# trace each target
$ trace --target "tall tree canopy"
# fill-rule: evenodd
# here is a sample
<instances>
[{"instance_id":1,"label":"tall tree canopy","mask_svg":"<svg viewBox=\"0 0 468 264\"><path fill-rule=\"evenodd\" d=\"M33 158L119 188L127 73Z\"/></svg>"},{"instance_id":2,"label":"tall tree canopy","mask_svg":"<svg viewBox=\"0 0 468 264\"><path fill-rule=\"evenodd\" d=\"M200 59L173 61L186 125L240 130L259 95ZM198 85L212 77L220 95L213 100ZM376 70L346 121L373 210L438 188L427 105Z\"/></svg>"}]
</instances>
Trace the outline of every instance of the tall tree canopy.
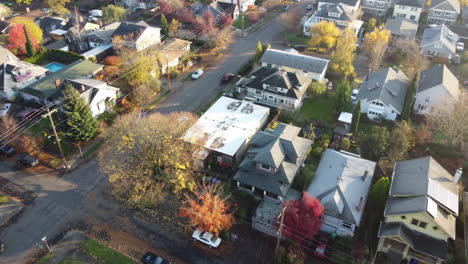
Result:
<instances>
[{"instance_id":1,"label":"tall tree canopy","mask_svg":"<svg viewBox=\"0 0 468 264\"><path fill-rule=\"evenodd\" d=\"M361 152L363 157L367 159L376 161L386 153L388 145L389 132L386 127L378 126L373 126L367 131L359 135L360 146Z\"/></svg>"},{"instance_id":2,"label":"tall tree canopy","mask_svg":"<svg viewBox=\"0 0 468 264\"><path fill-rule=\"evenodd\" d=\"M166 36L169 34L169 24L164 14L161 14L160 23L161 33Z\"/></svg>"},{"instance_id":3,"label":"tall tree canopy","mask_svg":"<svg viewBox=\"0 0 468 264\"><path fill-rule=\"evenodd\" d=\"M314 47L321 47L329 49L334 47L336 43L337 38L341 35L341 31L335 24L334 22L323 21L317 24L316 24L310 29L311 35L309 42L309 46Z\"/></svg>"},{"instance_id":4,"label":"tall tree canopy","mask_svg":"<svg viewBox=\"0 0 468 264\"><path fill-rule=\"evenodd\" d=\"M229 196L224 196L221 191L219 184L211 184L198 188L194 193L196 198L190 197L183 203L181 210L180 216L189 218L191 225L201 230L213 233L218 236L221 231L230 229L234 221L234 217L231 204L228 202Z\"/></svg>"},{"instance_id":5,"label":"tall tree canopy","mask_svg":"<svg viewBox=\"0 0 468 264\"><path fill-rule=\"evenodd\" d=\"M411 138L413 134L413 128L405 121L401 121L403 122L398 122L391 132L389 138L389 142L387 152L387 156L392 163L405 158L407 152L412 146L413 148Z\"/></svg>"},{"instance_id":6,"label":"tall tree canopy","mask_svg":"<svg viewBox=\"0 0 468 264\"><path fill-rule=\"evenodd\" d=\"M48 5L50 10L52 13L56 13L63 16L63 15L70 14L70 11L65 7L69 2L70 4L71 0L47 0L47 5Z\"/></svg>"},{"instance_id":7,"label":"tall tree canopy","mask_svg":"<svg viewBox=\"0 0 468 264\"><path fill-rule=\"evenodd\" d=\"M28 32L26 29L26 27L23 27L24 32L25 34L26 42L25 46L26 48L26 52L29 58L35 55L37 47L38 46L37 43L33 43L33 42L30 37Z\"/></svg>"},{"instance_id":8,"label":"tall tree canopy","mask_svg":"<svg viewBox=\"0 0 468 264\"><path fill-rule=\"evenodd\" d=\"M102 8L102 19L106 25L114 22L124 21L126 18L126 12L124 8L119 6L116 6L111 4Z\"/></svg>"},{"instance_id":9,"label":"tall tree canopy","mask_svg":"<svg viewBox=\"0 0 468 264\"><path fill-rule=\"evenodd\" d=\"M372 32L367 33L365 36L364 45L363 43L365 49L368 54L369 66L373 71L378 71L383 57L386 51L391 39L391 31L384 29L375 28Z\"/></svg>"},{"instance_id":10,"label":"tall tree canopy","mask_svg":"<svg viewBox=\"0 0 468 264\"><path fill-rule=\"evenodd\" d=\"M346 80L340 80L340 81L336 83L336 90L335 94L334 99L335 110L337 114L340 114L341 112L350 110L351 106L351 100L350 96L351 94L351 90L350 83Z\"/></svg>"},{"instance_id":11,"label":"tall tree canopy","mask_svg":"<svg viewBox=\"0 0 468 264\"><path fill-rule=\"evenodd\" d=\"M354 75L355 72L353 64L355 56L356 45L357 39L356 35L351 28L347 28L340 37L338 37L336 44L336 49L331 56L330 69L346 79L347 76Z\"/></svg>"},{"instance_id":12,"label":"tall tree canopy","mask_svg":"<svg viewBox=\"0 0 468 264\"><path fill-rule=\"evenodd\" d=\"M98 130L98 123L96 119L92 116L91 110L89 106L80 95L80 94L73 86L69 85L65 88L64 94L65 98L68 98L64 106L65 112L65 136L72 141L77 142L85 142L93 138Z\"/></svg>"},{"instance_id":13,"label":"tall tree canopy","mask_svg":"<svg viewBox=\"0 0 468 264\"><path fill-rule=\"evenodd\" d=\"M24 26L20 24L16 24L9 28L8 43L7 48L13 52L15 54L26 54L26 50L25 46L26 42L24 27Z\"/></svg>"},{"instance_id":14,"label":"tall tree canopy","mask_svg":"<svg viewBox=\"0 0 468 264\"><path fill-rule=\"evenodd\" d=\"M169 26L169 30L172 34L172 37L177 37L177 34L179 30L180 26L180 24L178 20L174 18L173 18L170 23Z\"/></svg>"},{"instance_id":15,"label":"tall tree canopy","mask_svg":"<svg viewBox=\"0 0 468 264\"><path fill-rule=\"evenodd\" d=\"M321 202L306 192L303 192L303 197L298 200L291 200L286 202L284 206L286 206L283 224L283 235L288 238L300 243L314 236L319 230L322 224L321 218L324 212L324 207L319 203Z\"/></svg>"},{"instance_id":16,"label":"tall tree canopy","mask_svg":"<svg viewBox=\"0 0 468 264\"><path fill-rule=\"evenodd\" d=\"M39 26L36 25L33 20L28 18L22 17L16 17L10 20L11 25L12 24L21 24L25 26L32 39L36 40L38 42L36 43L41 43L43 39L43 33Z\"/></svg>"},{"instance_id":17,"label":"tall tree canopy","mask_svg":"<svg viewBox=\"0 0 468 264\"><path fill-rule=\"evenodd\" d=\"M353 111L352 122L352 133L355 134L356 134L359 128L359 124L361 115L361 101L359 100L356 106Z\"/></svg>"},{"instance_id":18,"label":"tall tree canopy","mask_svg":"<svg viewBox=\"0 0 468 264\"><path fill-rule=\"evenodd\" d=\"M383 211L387 198L390 187L390 179L387 177L381 177L372 187L369 201L370 200L372 207L373 205L373 210L378 210Z\"/></svg>"}]
</instances>

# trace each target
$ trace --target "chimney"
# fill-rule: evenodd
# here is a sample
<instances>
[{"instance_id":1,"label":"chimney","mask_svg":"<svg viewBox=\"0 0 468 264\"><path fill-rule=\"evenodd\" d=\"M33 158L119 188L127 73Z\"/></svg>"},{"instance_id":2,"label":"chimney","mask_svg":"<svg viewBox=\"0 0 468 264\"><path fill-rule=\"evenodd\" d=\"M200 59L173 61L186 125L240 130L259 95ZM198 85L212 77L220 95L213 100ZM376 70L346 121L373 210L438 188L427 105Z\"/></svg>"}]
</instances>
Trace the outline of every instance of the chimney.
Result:
<instances>
[{"instance_id":1,"label":"chimney","mask_svg":"<svg viewBox=\"0 0 468 264\"><path fill-rule=\"evenodd\" d=\"M366 77L365 76L365 80L368 80L369 77L372 72L372 70L370 67L368 70L368 73Z\"/></svg>"},{"instance_id":2,"label":"chimney","mask_svg":"<svg viewBox=\"0 0 468 264\"><path fill-rule=\"evenodd\" d=\"M377 81L375 84L375 88L378 88L379 87L379 83Z\"/></svg>"},{"instance_id":3,"label":"chimney","mask_svg":"<svg viewBox=\"0 0 468 264\"><path fill-rule=\"evenodd\" d=\"M454 183L458 183L458 182L462 175L462 168L459 168L454 175L453 183L454 181Z\"/></svg>"},{"instance_id":4,"label":"chimney","mask_svg":"<svg viewBox=\"0 0 468 264\"><path fill-rule=\"evenodd\" d=\"M85 90L86 90L84 85L81 85L81 92L85 92Z\"/></svg>"},{"instance_id":5,"label":"chimney","mask_svg":"<svg viewBox=\"0 0 468 264\"><path fill-rule=\"evenodd\" d=\"M361 211L363 206L363 196L361 196L359 202L358 206L356 207L357 211Z\"/></svg>"},{"instance_id":6,"label":"chimney","mask_svg":"<svg viewBox=\"0 0 468 264\"><path fill-rule=\"evenodd\" d=\"M55 81L55 85L57 89L59 88L61 84L61 80L60 79L56 79Z\"/></svg>"},{"instance_id":7,"label":"chimney","mask_svg":"<svg viewBox=\"0 0 468 264\"><path fill-rule=\"evenodd\" d=\"M30 12L30 8L28 7L25 8L26 13L29 13Z\"/></svg>"},{"instance_id":8,"label":"chimney","mask_svg":"<svg viewBox=\"0 0 468 264\"><path fill-rule=\"evenodd\" d=\"M362 180L365 181L366 181L368 172L368 170L365 170L363 177L362 175Z\"/></svg>"}]
</instances>

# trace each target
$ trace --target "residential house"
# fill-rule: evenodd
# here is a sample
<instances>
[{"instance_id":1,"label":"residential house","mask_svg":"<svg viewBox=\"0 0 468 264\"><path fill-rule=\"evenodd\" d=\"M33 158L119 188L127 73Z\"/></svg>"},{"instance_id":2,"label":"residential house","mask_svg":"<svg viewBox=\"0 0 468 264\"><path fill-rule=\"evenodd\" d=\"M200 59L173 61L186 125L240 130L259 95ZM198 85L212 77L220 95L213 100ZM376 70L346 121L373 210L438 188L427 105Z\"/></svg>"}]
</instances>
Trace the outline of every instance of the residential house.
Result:
<instances>
[{"instance_id":1,"label":"residential house","mask_svg":"<svg viewBox=\"0 0 468 264\"><path fill-rule=\"evenodd\" d=\"M283 200L289 191L298 192L291 188L295 178L302 167L313 141L298 136L301 131L300 127L279 123L274 129L267 129L264 131L259 131L252 139L246 156L239 166L239 169L234 178L237 183L238 188L266 199L270 199Z\"/></svg>"},{"instance_id":2,"label":"residential house","mask_svg":"<svg viewBox=\"0 0 468 264\"><path fill-rule=\"evenodd\" d=\"M320 7L323 5L331 5L340 4L345 5L351 8L352 11L357 12L359 9L361 2L360 0L319 0L318 3L317 7L319 8Z\"/></svg>"},{"instance_id":3,"label":"residential house","mask_svg":"<svg viewBox=\"0 0 468 264\"><path fill-rule=\"evenodd\" d=\"M385 25L385 29L390 30L393 37L401 39L411 40L415 40L418 27L418 23L404 18L395 17L397 18L388 19L386 24Z\"/></svg>"},{"instance_id":4,"label":"residential house","mask_svg":"<svg viewBox=\"0 0 468 264\"><path fill-rule=\"evenodd\" d=\"M364 21L359 20L360 12L347 5L340 3L337 4L324 4L320 5L315 13L309 18L304 22L303 29L303 34L307 36L311 36L310 30L314 25L319 23L322 21L326 21L335 23L337 27L341 29L350 28L354 30L357 36L360 31Z\"/></svg>"},{"instance_id":5,"label":"residential house","mask_svg":"<svg viewBox=\"0 0 468 264\"><path fill-rule=\"evenodd\" d=\"M455 55L456 51L456 46L459 39L459 36L448 28L446 25L443 24L432 27L426 28L423 33L420 46L422 54L429 56L436 56L448 59L450 59Z\"/></svg>"},{"instance_id":6,"label":"residential house","mask_svg":"<svg viewBox=\"0 0 468 264\"><path fill-rule=\"evenodd\" d=\"M41 28L44 33L48 33L57 29L61 29L62 27L66 25L67 21L63 18L57 17L53 17L48 16L40 18L37 22L36 22L40 28Z\"/></svg>"},{"instance_id":7,"label":"residential house","mask_svg":"<svg viewBox=\"0 0 468 264\"><path fill-rule=\"evenodd\" d=\"M68 80L72 80L80 78L87 78L95 76L97 72L101 71L104 66L99 64L94 63L88 60L80 60L68 65L60 70L53 73L30 85L20 90L22 96L25 100L34 101L43 104L47 104L53 101L53 97L57 90L61 85L63 81Z\"/></svg>"},{"instance_id":8,"label":"residential house","mask_svg":"<svg viewBox=\"0 0 468 264\"><path fill-rule=\"evenodd\" d=\"M454 101L458 100L460 94L459 81L446 65L438 64L420 73L419 85L415 96L414 107L414 112L417 114L424 115L433 113L434 107L442 105L448 106L453 104Z\"/></svg>"},{"instance_id":9,"label":"residential house","mask_svg":"<svg viewBox=\"0 0 468 264\"><path fill-rule=\"evenodd\" d=\"M86 35L87 42L89 47L92 48L98 47L103 45L112 44L113 37L112 36L116 29L120 26L121 22L116 22L109 24L98 29L90 32Z\"/></svg>"},{"instance_id":10,"label":"residential house","mask_svg":"<svg viewBox=\"0 0 468 264\"><path fill-rule=\"evenodd\" d=\"M124 41L124 44L139 51L140 51L154 45L161 43L160 28L150 26L143 21L137 22L139 23L122 22L116 29L111 36L112 38L119 37Z\"/></svg>"},{"instance_id":11,"label":"residential house","mask_svg":"<svg viewBox=\"0 0 468 264\"><path fill-rule=\"evenodd\" d=\"M191 5L187 7L191 12L194 17L201 16L207 11L212 13L217 20L221 19L222 15L230 15L233 19L237 19L239 15L239 8L236 4L224 2L215 1L210 4L206 4L199 2L195 2L191 4Z\"/></svg>"},{"instance_id":12,"label":"residential house","mask_svg":"<svg viewBox=\"0 0 468 264\"><path fill-rule=\"evenodd\" d=\"M0 20L0 35L2 35L7 34L8 30L8 28L9 28L11 24L9 22Z\"/></svg>"},{"instance_id":13,"label":"residential house","mask_svg":"<svg viewBox=\"0 0 468 264\"><path fill-rule=\"evenodd\" d=\"M325 82L325 75L329 64L329 60L324 59L300 54L294 50L288 51L284 51L270 48L264 52L262 56L259 61L262 67L273 68L280 68L286 71L295 73L300 72L307 74L310 79L320 82Z\"/></svg>"},{"instance_id":14,"label":"residential house","mask_svg":"<svg viewBox=\"0 0 468 264\"><path fill-rule=\"evenodd\" d=\"M248 77L241 78L236 85L237 91L241 94L253 99L258 103L284 109L295 110L301 107L304 98L306 94L307 88L310 84L312 80L304 73L298 71L294 72L291 72L278 68L257 67Z\"/></svg>"},{"instance_id":15,"label":"residential house","mask_svg":"<svg viewBox=\"0 0 468 264\"><path fill-rule=\"evenodd\" d=\"M414 22L418 23L420 18L421 13L423 10L425 2L421 0L398 0L395 4L395 6L392 18L399 18L408 19Z\"/></svg>"},{"instance_id":16,"label":"residential house","mask_svg":"<svg viewBox=\"0 0 468 264\"><path fill-rule=\"evenodd\" d=\"M161 56L159 58L159 62L161 66L161 73L165 74L168 67L175 67L180 64L180 59L189 52L190 52L190 48L191 42L189 41L175 38L169 42L162 45L160 52Z\"/></svg>"},{"instance_id":17,"label":"residential house","mask_svg":"<svg viewBox=\"0 0 468 264\"><path fill-rule=\"evenodd\" d=\"M154 8L158 6L156 0L113 0L114 4L118 6L121 6L127 9L128 8L135 10L139 8L142 9L150 9Z\"/></svg>"},{"instance_id":18,"label":"residential house","mask_svg":"<svg viewBox=\"0 0 468 264\"><path fill-rule=\"evenodd\" d=\"M47 50L56 49L64 51L69 51L69 47L67 43L63 40L59 40L43 47Z\"/></svg>"},{"instance_id":19,"label":"residential house","mask_svg":"<svg viewBox=\"0 0 468 264\"><path fill-rule=\"evenodd\" d=\"M400 161L395 164L389 192L384 214L385 220L380 224L379 234L378 251L386 253L396 259L395 263L401 260L407 263L416 263L439 264L447 260L448 239L455 239L456 216L458 216L458 181L461 176L461 169L453 176L431 157L425 157L416 159Z\"/></svg>"},{"instance_id":20,"label":"residential house","mask_svg":"<svg viewBox=\"0 0 468 264\"><path fill-rule=\"evenodd\" d=\"M0 96L9 100L13 99L15 97L19 90L45 77L48 69L40 66L24 62L19 60L15 56L10 56L0 64Z\"/></svg>"},{"instance_id":21,"label":"residential house","mask_svg":"<svg viewBox=\"0 0 468 264\"><path fill-rule=\"evenodd\" d=\"M247 149L253 136L266 124L269 114L270 108L258 105L246 100L242 101L222 96L218 101L216 101L182 137L184 141L197 145L201 148L193 153L194 162L194 166L201 169L206 168L210 169L212 164L216 164L223 167L231 167L242 160L244 153Z\"/></svg>"},{"instance_id":22,"label":"residential house","mask_svg":"<svg viewBox=\"0 0 468 264\"><path fill-rule=\"evenodd\" d=\"M49 37L50 35L51 40L55 41L64 40L67 32L67 30L59 29L57 29L49 32Z\"/></svg>"},{"instance_id":23,"label":"residential house","mask_svg":"<svg viewBox=\"0 0 468 264\"><path fill-rule=\"evenodd\" d=\"M254 6L255 4L255 0L218 0L218 2L228 3L230 4L234 4L238 6L239 11L245 12L247 11L249 6Z\"/></svg>"},{"instance_id":24,"label":"residential house","mask_svg":"<svg viewBox=\"0 0 468 264\"><path fill-rule=\"evenodd\" d=\"M362 10L363 12L372 16L386 16L390 7L394 4L392 0L364 0L362 6Z\"/></svg>"},{"instance_id":25,"label":"residential house","mask_svg":"<svg viewBox=\"0 0 468 264\"><path fill-rule=\"evenodd\" d=\"M357 227L359 227L368 197L369 191L376 166L375 162L364 159L353 153L336 151L332 149L326 149L319 163L315 176L307 189L307 193L317 198L325 209L321 229L323 232L334 233L340 236L353 236Z\"/></svg>"},{"instance_id":26,"label":"residential house","mask_svg":"<svg viewBox=\"0 0 468 264\"><path fill-rule=\"evenodd\" d=\"M89 59L95 61L100 61L104 59L106 59L104 58L113 54L113 44L111 43L107 43L109 44L102 45L91 49L79 55L81 55L87 59Z\"/></svg>"},{"instance_id":27,"label":"residential house","mask_svg":"<svg viewBox=\"0 0 468 264\"><path fill-rule=\"evenodd\" d=\"M361 103L361 112L366 113L368 118L372 120L379 119L383 119L395 121L402 112L407 90L410 82L406 75L400 70L395 70L389 67L370 74L361 86L357 98Z\"/></svg>"},{"instance_id":28,"label":"residential house","mask_svg":"<svg viewBox=\"0 0 468 264\"><path fill-rule=\"evenodd\" d=\"M460 4L458 0L432 0L429 9L427 21L428 24L440 24L451 25L456 23L457 18L460 13Z\"/></svg>"},{"instance_id":29,"label":"residential house","mask_svg":"<svg viewBox=\"0 0 468 264\"><path fill-rule=\"evenodd\" d=\"M70 86L76 89L80 93L80 97L83 98L90 108L92 115L95 117L99 115L112 109L115 104L120 89L109 85L105 82L93 79L87 78L80 78L69 80L67 79L62 82L60 86L55 93L50 98L51 101L55 101L63 99L65 89Z\"/></svg>"},{"instance_id":30,"label":"residential house","mask_svg":"<svg viewBox=\"0 0 468 264\"><path fill-rule=\"evenodd\" d=\"M65 33L65 37L66 41L70 44L70 49L75 52L80 53L88 49L89 47L86 35L93 31L97 31L100 27L99 25L94 23L88 22L82 22L84 23L79 23L68 29L66 35Z\"/></svg>"}]
</instances>

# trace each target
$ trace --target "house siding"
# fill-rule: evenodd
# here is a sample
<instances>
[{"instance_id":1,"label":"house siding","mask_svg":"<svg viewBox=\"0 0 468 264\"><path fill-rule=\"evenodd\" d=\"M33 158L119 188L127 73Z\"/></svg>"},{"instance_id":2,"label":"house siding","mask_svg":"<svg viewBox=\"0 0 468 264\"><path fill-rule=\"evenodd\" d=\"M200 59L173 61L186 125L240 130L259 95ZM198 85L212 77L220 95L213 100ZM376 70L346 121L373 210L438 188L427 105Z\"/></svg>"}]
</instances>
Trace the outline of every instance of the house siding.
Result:
<instances>
[{"instance_id":1,"label":"house siding","mask_svg":"<svg viewBox=\"0 0 468 264\"><path fill-rule=\"evenodd\" d=\"M453 11L448 11L446 12L450 12L454 15L452 16L447 15L445 10L435 8L431 8L429 11L427 21L430 24L443 24L450 25L455 24L456 21L459 14Z\"/></svg>"},{"instance_id":2,"label":"house siding","mask_svg":"<svg viewBox=\"0 0 468 264\"><path fill-rule=\"evenodd\" d=\"M362 8L363 12L374 15L379 16L384 16L387 14L388 10L392 4L392 1L372 0L367 0L363 2Z\"/></svg>"},{"instance_id":3,"label":"house siding","mask_svg":"<svg viewBox=\"0 0 468 264\"><path fill-rule=\"evenodd\" d=\"M421 52L426 55L433 56L437 56L449 59L451 59L454 54L445 46L444 45L441 41L437 41L437 42L427 45L421 48ZM437 45L440 45L438 48Z\"/></svg>"},{"instance_id":4,"label":"house siding","mask_svg":"<svg viewBox=\"0 0 468 264\"><path fill-rule=\"evenodd\" d=\"M279 107L292 110L295 110L301 107L304 96L299 99L296 99L276 94L250 88L238 87L237 89L239 93L246 92L247 96L255 99L257 103L269 105L277 108Z\"/></svg>"},{"instance_id":5,"label":"house siding","mask_svg":"<svg viewBox=\"0 0 468 264\"><path fill-rule=\"evenodd\" d=\"M369 101L365 100L361 100L361 113L366 113L367 117L372 120L383 118L388 120L395 121L397 117L400 114L391 106L387 106L380 101L381 100L376 99L376 100ZM375 103L382 104L384 105L382 106L378 105Z\"/></svg>"},{"instance_id":6,"label":"house siding","mask_svg":"<svg viewBox=\"0 0 468 264\"><path fill-rule=\"evenodd\" d=\"M402 5L395 5L395 7L392 18L403 18L411 20L415 22L419 22L420 17L422 10L422 8L408 6Z\"/></svg>"},{"instance_id":7,"label":"house siding","mask_svg":"<svg viewBox=\"0 0 468 264\"><path fill-rule=\"evenodd\" d=\"M347 223L338 218L331 216L325 214L322 219L323 221L322 225L320 228L321 231L328 233L335 233L339 236L353 236L356 228L355 224ZM349 227L349 228L342 225L344 224Z\"/></svg>"},{"instance_id":8,"label":"house siding","mask_svg":"<svg viewBox=\"0 0 468 264\"><path fill-rule=\"evenodd\" d=\"M425 213L418 213L414 214L394 215L385 217L385 222L399 222L403 223L408 227L413 230L423 233L429 236L443 240L448 240L449 236L430 216ZM419 225L415 225L411 223L413 219L427 223L425 228L420 227ZM432 228L435 226L438 228L436 229ZM405 219L401 219L404 215Z\"/></svg>"},{"instance_id":9,"label":"house siding","mask_svg":"<svg viewBox=\"0 0 468 264\"><path fill-rule=\"evenodd\" d=\"M160 29L158 28L152 27L148 27L138 39L135 43L135 44L137 51L140 51L149 47L153 45L158 44L161 42L160 37Z\"/></svg>"},{"instance_id":10,"label":"house siding","mask_svg":"<svg viewBox=\"0 0 468 264\"><path fill-rule=\"evenodd\" d=\"M430 115L432 112L434 107L448 102L450 100L456 99L451 96L442 84L421 92L418 92L415 96L414 108L413 109L415 114L426 115Z\"/></svg>"},{"instance_id":11,"label":"house siding","mask_svg":"<svg viewBox=\"0 0 468 264\"><path fill-rule=\"evenodd\" d=\"M117 94L115 90L99 89L99 90L95 96L91 105L88 106L90 107L93 117L95 117L107 111L111 110L112 106L115 105L115 101L117 98ZM108 104L105 100L109 100Z\"/></svg>"}]
</instances>

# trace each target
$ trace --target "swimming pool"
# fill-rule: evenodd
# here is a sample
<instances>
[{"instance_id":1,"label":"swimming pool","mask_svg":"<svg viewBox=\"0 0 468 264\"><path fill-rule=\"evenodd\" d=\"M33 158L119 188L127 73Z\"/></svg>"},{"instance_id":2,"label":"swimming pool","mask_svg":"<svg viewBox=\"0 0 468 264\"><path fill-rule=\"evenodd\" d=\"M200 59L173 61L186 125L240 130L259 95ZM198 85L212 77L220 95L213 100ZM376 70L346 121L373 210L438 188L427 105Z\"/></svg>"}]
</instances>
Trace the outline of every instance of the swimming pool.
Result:
<instances>
[{"instance_id":1,"label":"swimming pool","mask_svg":"<svg viewBox=\"0 0 468 264\"><path fill-rule=\"evenodd\" d=\"M65 65L59 63L53 62L51 63L50 63L44 66L43 67L47 69L51 72L56 72L65 67Z\"/></svg>"}]
</instances>

